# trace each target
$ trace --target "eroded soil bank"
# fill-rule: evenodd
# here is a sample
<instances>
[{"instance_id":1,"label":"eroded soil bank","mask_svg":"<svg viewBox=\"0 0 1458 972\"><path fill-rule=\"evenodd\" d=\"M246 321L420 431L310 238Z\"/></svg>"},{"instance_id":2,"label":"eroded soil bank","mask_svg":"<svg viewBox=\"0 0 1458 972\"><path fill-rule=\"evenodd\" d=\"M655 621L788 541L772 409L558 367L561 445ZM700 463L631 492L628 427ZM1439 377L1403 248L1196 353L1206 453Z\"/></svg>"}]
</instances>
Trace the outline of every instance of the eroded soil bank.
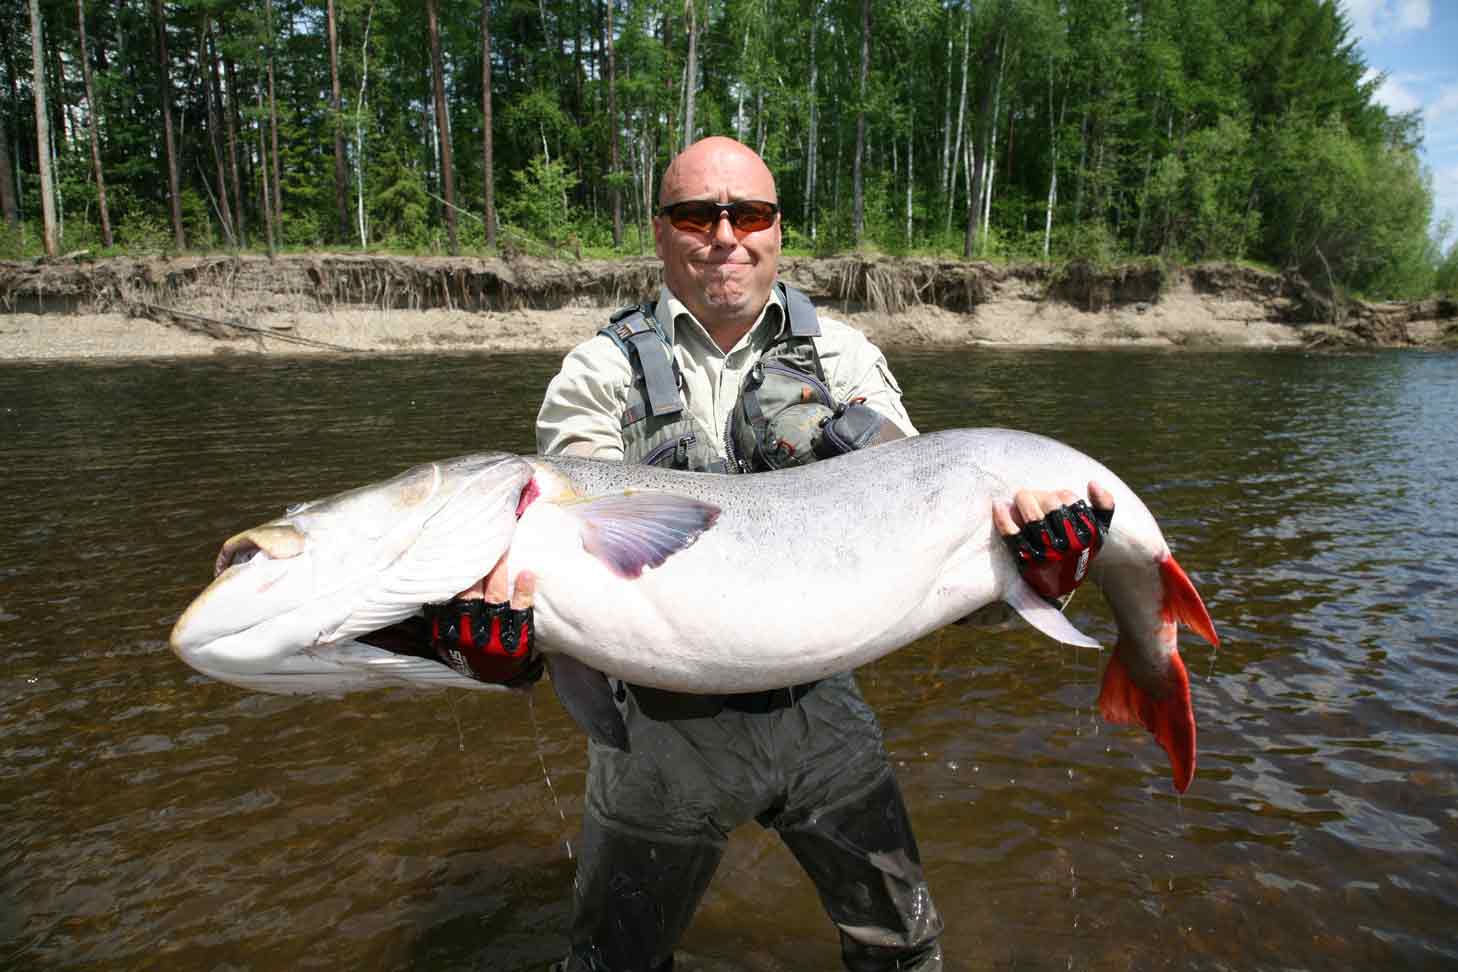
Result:
<instances>
[{"instance_id":1,"label":"eroded soil bank","mask_svg":"<svg viewBox=\"0 0 1458 972\"><path fill-rule=\"evenodd\" d=\"M313 254L278 257L200 257L0 264L0 359L112 357L268 352L471 350L564 350L594 333L613 309L651 296L659 285L658 262L651 257L610 261L558 261ZM1102 271L1081 262L1059 267L852 256L826 259L785 258L781 275L832 313L862 329L882 347L1093 345L1097 346L1274 347L1458 346L1458 305L1447 299L1385 304L1354 302L1338 308L1300 278L1224 263L1180 268L1141 263Z\"/></svg>"}]
</instances>

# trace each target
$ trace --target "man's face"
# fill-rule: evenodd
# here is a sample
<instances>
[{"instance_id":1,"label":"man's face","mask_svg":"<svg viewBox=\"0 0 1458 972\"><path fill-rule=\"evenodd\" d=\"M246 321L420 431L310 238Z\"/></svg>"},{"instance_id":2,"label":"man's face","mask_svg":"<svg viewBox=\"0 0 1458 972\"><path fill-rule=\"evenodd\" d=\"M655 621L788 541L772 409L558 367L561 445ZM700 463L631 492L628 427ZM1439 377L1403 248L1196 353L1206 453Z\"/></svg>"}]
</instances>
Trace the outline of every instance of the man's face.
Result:
<instances>
[{"instance_id":1,"label":"man's face","mask_svg":"<svg viewBox=\"0 0 1458 972\"><path fill-rule=\"evenodd\" d=\"M749 233L735 229L726 214L707 232L687 232L676 228L661 214L654 219L656 251L663 263L665 283L707 329L748 327L766 303L776 275L781 246L781 228L778 214L769 228ZM762 160L748 148L729 139L713 138L694 144L676 159L665 176L659 206L691 200L710 200L727 203L742 200L777 201L773 178Z\"/></svg>"}]
</instances>

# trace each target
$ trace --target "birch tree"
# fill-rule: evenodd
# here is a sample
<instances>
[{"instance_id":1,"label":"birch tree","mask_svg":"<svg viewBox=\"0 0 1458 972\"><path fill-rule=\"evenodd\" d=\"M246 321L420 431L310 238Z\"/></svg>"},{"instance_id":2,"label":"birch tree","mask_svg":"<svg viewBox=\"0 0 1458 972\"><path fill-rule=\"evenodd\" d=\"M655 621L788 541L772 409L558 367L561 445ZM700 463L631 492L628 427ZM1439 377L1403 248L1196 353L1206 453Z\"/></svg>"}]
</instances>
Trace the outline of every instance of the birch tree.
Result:
<instances>
[{"instance_id":1,"label":"birch tree","mask_svg":"<svg viewBox=\"0 0 1458 972\"><path fill-rule=\"evenodd\" d=\"M98 193L98 210L103 246L111 248L113 241L102 161L98 128L101 122L100 109L95 96L95 90L88 46L84 0L76 0L79 52L82 69L88 120L88 135L91 154L93 174ZM0 150L3 150L3 135L0 135Z\"/></svg>"},{"instance_id":2,"label":"birch tree","mask_svg":"<svg viewBox=\"0 0 1458 972\"><path fill-rule=\"evenodd\" d=\"M862 0L861 13L861 41L856 139L853 167L853 199L852 232L854 244L860 247L864 234L864 199L863 166L866 136L866 103L869 72L871 41L871 0Z\"/></svg>"},{"instance_id":3,"label":"birch tree","mask_svg":"<svg viewBox=\"0 0 1458 972\"><path fill-rule=\"evenodd\" d=\"M56 204L48 147L50 143L50 121L47 100L42 23L38 0L29 0L29 13L31 29L33 75L32 85L38 153L37 160L43 216L43 242L46 256L53 259L59 256Z\"/></svg>"},{"instance_id":4,"label":"birch tree","mask_svg":"<svg viewBox=\"0 0 1458 972\"><path fill-rule=\"evenodd\" d=\"M348 207L348 180L345 155L342 103L342 92L339 65L337 21L335 0L326 0L326 33L330 68L334 177L337 238L342 243L348 243L351 235Z\"/></svg>"},{"instance_id":5,"label":"birch tree","mask_svg":"<svg viewBox=\"0 0 1458 972\"><path fill-rule=\"evenodd\" d=\"M688 52L684 72L683 95L684 101L683 120L683 142L681 148L686 149L695 139L695 113L698 66L698 43L697 0L686 0L684 7L688 25Z\"/></svg>"},{"instance_id":6,"label":"birch tree","mask_svg":"<svg viewBox=\"0 0 1458 972\"><path fill-rule=\"evenodd\" d=\"M489 248L495 249L497 245L497 221L495 197L493 124L492 53L490 21L491 11L491 0L482 0L479 29L482 63L481 107L482 117L483 209L486 243Z\"/></svg>"},{"instance_id":7,"label":"birch tree","mask_svg":"<svg viewBox=\"0 0 1458 972\"><path fill-rule=\"evenodd\" d=\"M606 52L609 149L608 187L612 222L612 236L614 248L621 247L623 231L622 199L619 178L620 167L619 144L619 122L617 96L615 44L613 20L614 0L605 0L604 7L605 16L604 47Z\"/></svg>"},{"instance_id":8,"label":"birch tree","mask_svg":"<svg viewBox=\"0 0 1458 972\"><path fill-rule=\"evenodd\" d=\"M276 36L273 19L273 0L266 0L265 6L266 22L266 67L268 102L268 121L272 168L271 191L271 222L281 243L282 219L282 172L275 79L275 54Z\"/></svg>"}]
</instances>

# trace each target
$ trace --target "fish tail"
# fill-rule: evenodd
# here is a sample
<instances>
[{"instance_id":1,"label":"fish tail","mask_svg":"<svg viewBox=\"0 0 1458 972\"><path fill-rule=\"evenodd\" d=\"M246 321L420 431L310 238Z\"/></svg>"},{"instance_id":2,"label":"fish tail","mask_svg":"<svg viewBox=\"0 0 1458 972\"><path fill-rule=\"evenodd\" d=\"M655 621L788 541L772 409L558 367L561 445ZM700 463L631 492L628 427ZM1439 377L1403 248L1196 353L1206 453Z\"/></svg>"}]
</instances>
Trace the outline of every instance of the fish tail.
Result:
<instances>
[{"instance_id":1,"label":"fish tail","mask_svg":"<svg viewBox=\"0 0 1458 972\"><path fill-rule=\"evenodd\" d=\"M1105 720L1118 724L1141 724L1152 733L1169 758L1173 780L1177 791L1183 793L1192 781L1196 764L1196 731L1187 671L1177 649L1167 656L1164 672L1157 677L1158 687L1137 684L1124 657L1131 647L1120 641L1103 675L1099 701L1100 712Z\"/></svg>"},{"instance_id":2,"label":"fish tail","mask_svg":"<svg viewBox=\"0 0 1458 972\"><path fill-rule=\"evenodd\" d=\"M1188 672L1176 646L1178 623L1183 623L1210 644L1218 646L1219 639L1204 603L1185 572L1172 557L1166 554L1158 562L1162 596L1159 614L1163 621L1156 636L1162 649L1151 652L1122 635L1103 677L1099 704L1104 719L1118 724L1141 724L1153 734L1169 758L1174 783L1178 792L1184 792L1192 780L1196 764L1196 727L1191 701Z\"/></svg>"}]
</instances>

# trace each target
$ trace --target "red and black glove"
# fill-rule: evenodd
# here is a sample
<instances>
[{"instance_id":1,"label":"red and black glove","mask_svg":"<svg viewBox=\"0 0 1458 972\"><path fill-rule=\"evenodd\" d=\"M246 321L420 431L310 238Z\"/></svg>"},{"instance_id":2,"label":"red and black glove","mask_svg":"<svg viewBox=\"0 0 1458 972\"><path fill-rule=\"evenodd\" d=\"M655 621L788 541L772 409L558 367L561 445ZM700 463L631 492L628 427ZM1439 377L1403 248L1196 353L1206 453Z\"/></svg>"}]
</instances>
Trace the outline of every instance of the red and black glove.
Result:
<instances>
[{"instance_id":1,"label":"red and black glove","mask_svg":"<svg viewBox=\"0 0 1458 972\"><path fill-rule=\"evenodd\" d=\"M505 603L494 604L478 599L465 600L457 598L444 603L425 605L423 610L431 644L440 659L459 673L478 680L513 687L526 687L536 682L543 673L543 657L533 650L534 629L532 608L516 609Z\"/></svg>"},{"instance_id":2,"label":"red and black glove","mask_svg":"<svg viewBox=\"0 0 1458 972\"><path fill-rule=\"evenodd\" d=\"M1017 561L1022 578L1041 595L1058 605L1081 584L1093 559L1101 548L1113 517L1113 510L1098 510L1081 500L1050 511L1041 519L1027 524L1017 533L1001 537Z\"/></svg>"}]
</instances>

